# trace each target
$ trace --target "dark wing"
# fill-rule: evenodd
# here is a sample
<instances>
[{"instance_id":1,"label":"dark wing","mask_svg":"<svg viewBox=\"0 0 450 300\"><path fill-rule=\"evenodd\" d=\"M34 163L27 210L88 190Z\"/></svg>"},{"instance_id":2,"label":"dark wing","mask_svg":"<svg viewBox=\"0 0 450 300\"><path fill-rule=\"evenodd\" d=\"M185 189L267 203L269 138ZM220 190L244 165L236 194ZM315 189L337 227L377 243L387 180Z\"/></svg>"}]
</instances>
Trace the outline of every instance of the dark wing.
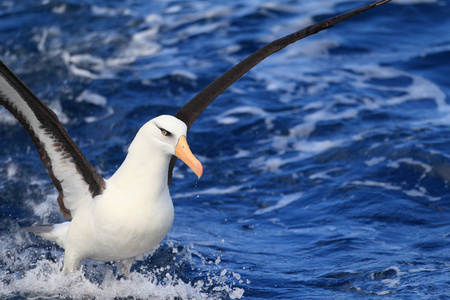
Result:
<instances>
[{"instance_id":1,"label":"dark wing","mask_svg":"<svg viewBox=\"0 0 450 300\"><path fill-rule=\"evenodd\" d=\"M201 91L180 109L175 116L187 124L188 130L203 111L208 107L210 103L228 88L232 84L240 78L251 69L263 60L274 53L297 41L331 27L336 24L346 20L375 7L391 1L392 0L382 0L364 6L329 19L317 23L274 41L264 46L237 64L222 75ZM177 159L174 155L171 160L169 168L169 186L171 182L173 169Z\"/></svg>"},{"instance_id":2,"label":"dark wing","mask_svg":"<svg viewBox=\"0 0 450 300\"><path fill-rule=\"evenodd\" d=\"M35 96L30 89L0 60L0 104L10 111L22 125L28 133L37 149L41 159L59 193L58 202L61 212L65 218L71 218L78 206L79 202L88 197L92 198L102 193L105 187L105 181L94 169L63 127L54 112Z\"/></svg>"}]
</instances>

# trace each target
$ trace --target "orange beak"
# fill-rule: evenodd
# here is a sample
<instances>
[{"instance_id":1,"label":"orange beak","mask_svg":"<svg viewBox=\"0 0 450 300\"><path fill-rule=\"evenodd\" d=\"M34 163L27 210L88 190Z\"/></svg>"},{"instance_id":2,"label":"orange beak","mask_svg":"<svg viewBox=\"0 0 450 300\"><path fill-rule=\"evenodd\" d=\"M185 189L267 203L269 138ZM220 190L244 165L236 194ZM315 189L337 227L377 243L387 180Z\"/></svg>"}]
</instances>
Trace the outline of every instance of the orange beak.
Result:
<instances>
[{"instance_id":1,"label":"orange beak","mask_svg":"<svg viewBox=\"0 0 450 300\"><path fill-rule=\"evenodd\" d=\"M198 159L191 152L185 136L181 136L179 139L177 146L175 148L175 155L180 159L188 166L191 168L198 177L199 178L201 177L203 173L203 169L202 165Z\"/></svg>"}]
</instances>

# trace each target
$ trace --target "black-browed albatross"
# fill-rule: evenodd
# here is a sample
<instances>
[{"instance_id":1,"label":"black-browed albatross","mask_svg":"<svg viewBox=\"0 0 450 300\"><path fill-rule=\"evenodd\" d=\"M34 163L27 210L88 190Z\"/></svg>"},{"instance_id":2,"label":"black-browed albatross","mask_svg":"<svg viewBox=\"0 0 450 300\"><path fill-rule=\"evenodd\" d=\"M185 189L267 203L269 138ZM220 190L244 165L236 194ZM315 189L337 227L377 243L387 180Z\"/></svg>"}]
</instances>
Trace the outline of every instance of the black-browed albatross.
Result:
<instances>
[{"instance_id":1,"label":"black-browed albatross","mask_svg":"<svg viewBox=\"0 0 450 300\"><path fill-rule=\"evenodd\" d=\"M125 277L128 277L130 268L135 257L151 250L161 242L168 232L173 222L174 214L173 206L169 191L175 160L179 158L190 167L200 179L203 172L202 165L191 152L186 140L187 132L198 117L210 103L233 83L265 58L294 42L328 28L372 8L391 1L383 0L362 7L312 25L268 44L252 54L218 78L193 98L177 112L176 116L162 115L151 120L141 127L129 147L127 157L117 171L108 179L103 179L94 169L66 131L54 113L28 89L25 84L0 60L0 103L15 116L29 134L59 194L58 201L62 215L71 221L58 224L33 226L24 228L56 243L65 249L63 273L76 272L81 261L86 258L101 261L120 261L123 265Z\"/></svg>"}]
</instances>

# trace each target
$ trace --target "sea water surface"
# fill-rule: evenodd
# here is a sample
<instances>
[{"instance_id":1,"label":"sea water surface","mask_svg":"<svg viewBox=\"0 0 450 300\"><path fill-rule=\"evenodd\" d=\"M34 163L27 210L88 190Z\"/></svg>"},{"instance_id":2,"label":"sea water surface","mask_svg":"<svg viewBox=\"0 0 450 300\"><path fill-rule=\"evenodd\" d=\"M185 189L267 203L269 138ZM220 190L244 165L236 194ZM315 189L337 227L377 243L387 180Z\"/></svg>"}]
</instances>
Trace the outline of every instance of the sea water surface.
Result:
<instances>
[{"instance_id":1,"label":"sea water surface","mask_svg":"<svg viewBox=\"0 0 450 300\"><path fill-rule=\"evenodd\" d=\"M57 194L26 132L6 110L0 108L0 299L450 299L450 186L450 0L397 0L285 48L256 67L219 97L198 119L187 136L192 150L204 164L204 175L198 182L195 175L180 162L176 166L171 191L175 207L175 220L171 231L158 249L137 259L129 281L116 276L116 265L85 260L79 273L69 276L61 275L63 249L18 229L29 224L63 222L56 203ZM127 147L142 124L159 114L173 114L193 96L223 72L266 43L318 21L368 3L364 1L326 0L177 1L173 0L147 1L138 0L116 1L9 0L0 2L0 58L54 111L95 168L106 178L111 175L125 158Z\"/></svg>"}]
</instances>

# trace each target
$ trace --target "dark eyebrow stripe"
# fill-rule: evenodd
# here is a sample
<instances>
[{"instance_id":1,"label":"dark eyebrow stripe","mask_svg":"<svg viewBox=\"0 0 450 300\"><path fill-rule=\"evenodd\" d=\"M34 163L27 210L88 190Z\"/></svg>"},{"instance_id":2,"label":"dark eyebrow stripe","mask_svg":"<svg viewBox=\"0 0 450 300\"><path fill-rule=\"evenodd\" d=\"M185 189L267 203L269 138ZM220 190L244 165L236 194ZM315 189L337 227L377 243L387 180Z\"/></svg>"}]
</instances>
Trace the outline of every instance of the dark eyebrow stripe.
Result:
<instances>
[{"instance_id":1,"label":"dark eyebrow stripe","mask_svg":"<svg viewBox=\"0 0 450 300\"><path fill-rule=\"evenodd\" d=\"M163 131L163 130L167 132L169 134L167 135L171 135L173 134L169 131L163 128L158 126L159 125L156 125L159 130Z\"/></svg>"}]
</instances>

